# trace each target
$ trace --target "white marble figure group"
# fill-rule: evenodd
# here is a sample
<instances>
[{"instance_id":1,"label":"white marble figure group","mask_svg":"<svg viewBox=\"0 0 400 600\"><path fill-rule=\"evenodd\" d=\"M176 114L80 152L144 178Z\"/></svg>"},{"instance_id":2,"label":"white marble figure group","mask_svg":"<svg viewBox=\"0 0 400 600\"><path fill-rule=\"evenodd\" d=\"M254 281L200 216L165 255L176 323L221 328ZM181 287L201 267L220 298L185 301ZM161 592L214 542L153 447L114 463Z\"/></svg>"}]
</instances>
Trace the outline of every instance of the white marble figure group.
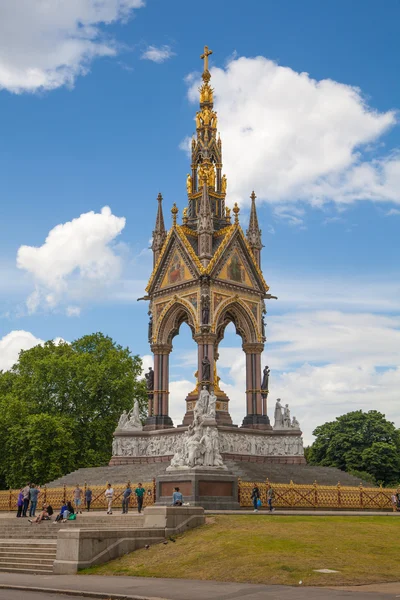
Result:
<instances>
[{"instance_id":1,"label":"white marble figure group","mask_svg":"<svg viewBox=\"0 0 400 600\"><path fill-rule=\"evenodd\" d=\"M226 469L220 453L220 447L218 431L216 427L215 417L216 403L216 397L213 392L209 393L204 385L195 406L193 422L182 437L182 441L171 461L171 466L166 470L173 469L183 469L200 467L205 468L213 468Z\"/></svg>"},{"instance_id":2,"label":"white marble figure group","mask_svg":"<svg viewBox=\"0 0 400 600\"><path fill-rule=\"evenodd\" d=\"M287 403L283 408L279 397L276 402L275 408L274 419L274 423L273 430L292 429L300 429L300 425L298 420L294 416L291 420L289 405Z\"/></svg>"},{"instance_id":3,"label":"white marble figure group","mask_svg":"<svg viewBox=\"0 0 400 600\"><path fill-rule=\"evenodd\" d=\"M140 417L139 406L138 400L135 400L133 408L128 413L124 410L119 420L118 424L117 429L134 430L142 430L143 428Z\"/></svg>"}]
</instances>

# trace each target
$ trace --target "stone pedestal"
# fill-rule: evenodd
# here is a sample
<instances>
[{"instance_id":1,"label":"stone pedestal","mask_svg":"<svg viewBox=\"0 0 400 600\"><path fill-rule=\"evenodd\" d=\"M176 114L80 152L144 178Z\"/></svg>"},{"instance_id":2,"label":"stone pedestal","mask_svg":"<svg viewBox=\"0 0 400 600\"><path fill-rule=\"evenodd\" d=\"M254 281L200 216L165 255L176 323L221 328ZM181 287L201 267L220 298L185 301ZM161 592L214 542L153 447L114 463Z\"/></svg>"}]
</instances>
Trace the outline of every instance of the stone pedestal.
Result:
<instances>
[{"instance_id":1,"label":"stone pedestal","mask_svg":"<svg viewBox=\"0 0 400 600\"><path fill-rule=\"evenodd\" d=\"M224 391L216 388L214 388L214 392L217 398L216 409L216 420L218 425L233 426L232 419L229 413L229 398ZM191 392L187 396L185 400L186 402L186 412L183 419L182 425L178 425L178 427L191 425L193 418L193 411L199 396L200 384Z\"/></svg>"},{"instance_id":2,"label":"stone pedestal","mask_svg":"<svg viewBox=\"0 0 400 600\"><path fill-rule=\"evenodd\" d=\"M255 414L249 414L244 417L242 425L243 428L247 428L256 429L272 430L269 419L267 415Z\"/></svg>"},{"instance_id":3,"label":"stone pedestal","mask_svg":"<svg viewBox=\"0 0 400 600\"><path fill-rule=\"evenodd\" d=\"M238 478L228 471L217 469L195 467L192 469L183 469L172 470L165 474L157 477L156 482L156 505L167 506L172 504L172 496L175 487L179 487L184 499L185 504L187 502L192 506L200 506L206 509L210 509L232 510L241 508L238 499Z\"/></svg>"},{"instance_id":4,"label":"stone pedestal","mask_svg":"<svg viewBox=\"0 0 400 600\"><path fill-rule=\"evenodd\" d=\"M146 418L146 423L143 429L145 431L152 431L164 429L169 429L174 427L173 422L170 416L166 415L153 415L155 416L150 416Z\"/></svg>"}]
</instances>

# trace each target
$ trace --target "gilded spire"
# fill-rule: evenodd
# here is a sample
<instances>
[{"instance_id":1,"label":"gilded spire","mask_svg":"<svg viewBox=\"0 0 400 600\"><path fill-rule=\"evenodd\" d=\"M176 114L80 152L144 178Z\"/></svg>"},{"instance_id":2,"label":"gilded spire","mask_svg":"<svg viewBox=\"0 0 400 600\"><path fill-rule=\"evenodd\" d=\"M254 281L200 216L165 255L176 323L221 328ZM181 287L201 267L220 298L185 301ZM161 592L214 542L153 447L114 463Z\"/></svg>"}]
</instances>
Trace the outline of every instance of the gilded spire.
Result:
<instances>
[{"instance_id":1,"label":"gilded spire","mask_svg":"<svg viewBox=\"0 0 400 600\"><path fill-rule=\"evenodd\" d=\"M261 231L259 227L257 214L255 201L256 197L254 190L250 196L251 200L251 210L250 215L249 226L246 235L249 245L252 250L258 265L260 265L260 252L262 248Z\"/></svg>"},{"instance_id":2,"label":"gilded spire","mask_svg":"<svg viewBox=\"0 0 400 600\"><path fill-rule=\"evenodd\" d=\"M152 248L154 255L154 264L156 262L162 248L167 235L165 229L163 213L162 206L162 202L163 198L160 192L157 197L158 205L155 228L153 234Z\"/></svg>"},{"instance_id":3,"label":"gilded spire","mask_svg":"<svg viewBox=\"0 0 400 600\"><path fill-rule=\"evenodd\" d=\"M214 229L226 226L225 211L225 199L227 187L226 176L222 174L222 148L221 141L217 134L217 114L213 107L213 90L210 84L211 75L209 69L209 56L213 53L206 45L200 59L204 61L201 85L199 89L200 96L199 109L196 114L196 134L191 143L191 152L192 156L191 167L191 172L186 175L186 186L188 198L188 227L197 228L200 215L200 200L203 186L208 187L209 201L211 208Z\"/></svg>"},{"instance_id":4,"label":"gilded spire","mask_svg":"<svg viewBox=\"0 0 400 600\"><path fill-rule=\"evenodd\" d=\"M213 226L213 217L207 182L207 176L204 175L202 190L199 209L197 226L198 236L198 255L204 267L207 265L212 256L212 243L214 227Z\"/></svg>"}]
</instances>

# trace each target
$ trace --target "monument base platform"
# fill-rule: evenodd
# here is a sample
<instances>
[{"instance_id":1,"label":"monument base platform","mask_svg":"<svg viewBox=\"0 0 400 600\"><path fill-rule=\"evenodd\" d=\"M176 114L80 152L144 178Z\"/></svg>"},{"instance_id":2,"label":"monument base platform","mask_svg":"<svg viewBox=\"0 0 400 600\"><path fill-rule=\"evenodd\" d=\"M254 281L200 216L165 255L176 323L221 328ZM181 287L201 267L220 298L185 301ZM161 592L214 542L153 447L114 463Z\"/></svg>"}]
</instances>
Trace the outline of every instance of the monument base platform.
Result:
<instances>
[{"instance_id":1,"label":"monument base platform","mask_svg":"<svg viewBox=\"0 0 400 600\"><path fill-rule=\"evenodd\" d=\"M240 505L238 501L238 478L231 473L223 470L200 468L187 469L189 470L178 469L156 477L156 505L167 506L172 504L172 496L175 487L179 487L184 499L184 503L188 503L192 506L201 506L205 509L213 509L230 510L239 509Z\"/></svg>"}]
</instances>

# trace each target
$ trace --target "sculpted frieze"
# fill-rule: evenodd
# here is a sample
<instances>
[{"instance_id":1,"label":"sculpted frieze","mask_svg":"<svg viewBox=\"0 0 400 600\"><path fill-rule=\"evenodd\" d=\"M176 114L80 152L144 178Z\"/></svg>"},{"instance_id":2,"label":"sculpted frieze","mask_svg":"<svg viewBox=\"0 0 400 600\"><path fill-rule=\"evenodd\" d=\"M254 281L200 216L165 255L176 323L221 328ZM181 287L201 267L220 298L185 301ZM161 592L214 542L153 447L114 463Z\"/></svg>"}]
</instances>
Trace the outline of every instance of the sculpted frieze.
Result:
<instances>
[{"instance_id":1,"label":"sculpted frieze","mask_svg":"<svg viewBox=\"0 0 400 600\"><path fill-rule=\"evenodd\" d=\"M301 435L279 436L266 436L225 432L218 431L220 450L221 454L232 454L262 456L304 456L303 441ZM172 456L182 445L184 431L180 433L163 434L148 436L124 436L116 434L113 443L113 456L153 457L160 456Z\"/></svg>"}]
</instances>

